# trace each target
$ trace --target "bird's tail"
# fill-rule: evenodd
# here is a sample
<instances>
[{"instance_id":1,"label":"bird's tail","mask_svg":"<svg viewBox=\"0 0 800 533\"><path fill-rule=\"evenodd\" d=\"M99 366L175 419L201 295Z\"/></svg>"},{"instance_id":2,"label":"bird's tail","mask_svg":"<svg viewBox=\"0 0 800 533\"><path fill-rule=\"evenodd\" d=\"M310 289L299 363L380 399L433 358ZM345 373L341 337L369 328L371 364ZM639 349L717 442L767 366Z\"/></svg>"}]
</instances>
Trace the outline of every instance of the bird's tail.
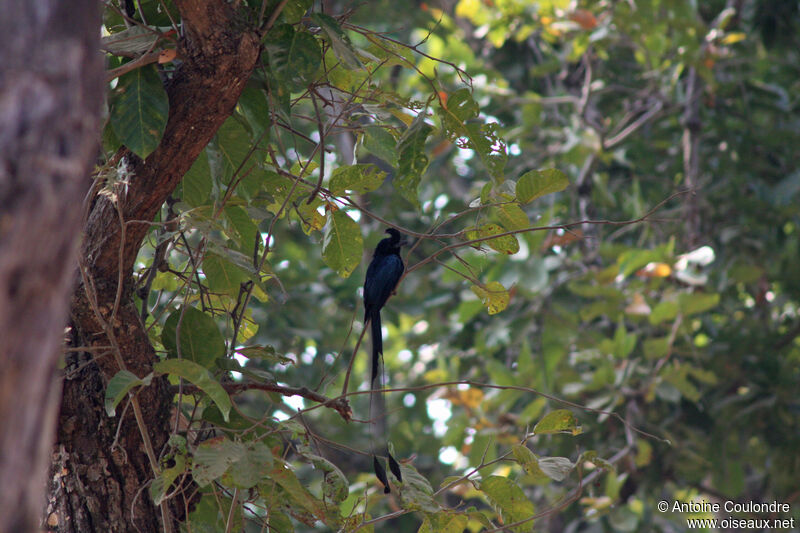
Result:
<instances>
[{"instance_id":1,"label":"bird's tail","mask_svg":"<svg viewBox=\"0 0 800 533\"><path fill-rule=\"evenodd\" d=\"M372 346L372 351L371 384L374 390L376 383L376 379L379 375L380 363L380 359L383 352L382 341L382 332L380 311L373 313L368 317L371 326ZM379 387L382 384L378 383Z\"/></svg>"},{"instance_id":2,"label":"bird's tail","mask_svg":"<svg viewBox=\"0 0 800 533\"><path fill-rule=\"evenodd\" d=\"M367 317L371 324L372 348L372 361L370 387L373 392L370 395L370 421L373 445L377 442L382 442L389 464L389 468L398 480L402 482L402 477L399 464L390 452L388 448L386 428L386 410L385 399L383 395L383 374L382 355L383 351L380 312ZM387 475L382 463L377 458L373 447L373 463L376 475L384 486L384 492L390 492Z\"/></svg>"}]
</instances>

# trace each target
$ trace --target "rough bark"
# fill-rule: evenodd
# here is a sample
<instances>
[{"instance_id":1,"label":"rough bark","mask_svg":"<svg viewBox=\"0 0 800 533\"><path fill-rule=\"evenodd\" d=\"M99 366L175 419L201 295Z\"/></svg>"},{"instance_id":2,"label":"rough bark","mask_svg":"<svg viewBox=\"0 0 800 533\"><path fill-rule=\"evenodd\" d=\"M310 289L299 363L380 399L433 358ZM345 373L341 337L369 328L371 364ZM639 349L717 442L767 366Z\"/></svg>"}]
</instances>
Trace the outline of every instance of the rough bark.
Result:
<instances>
[{"instance_id":1,"label":"rough bark","mask_svg":"<svg viewBox=\"0 0 800 533\"><path fill-rule=\"evenodd\" d=\"M157 379L136 394L142 412L141 426L134 419L134 405L125 400L118 408L116 418L109 418L103 409L105 383L123 367L141 378L151 372L155 354L132 301L130 281L135 258L150 225L159 209L226 118L230 116L246 83L258 60L260 48L259 34L236 19L234 4L221 0L175 0L182 17L184 36L178 44L183 62L166 85L170 108L167 125L160 145L145 161L123 149L117 157L129 170L126 186L114 195L96 194L91 200L80 251L81 281L73 295L71 313L73 347L86 347L86 351L69 359L56 447L54 451L48 510L48 526L60 532L174 531L174 522L182 519L185 503L173 500L167 525L161 522L163 510L155 506L147 490L170 433L169 416L172 396L165 380ZM156 458L149 456L139 428L144 427Z\"/></svg>"},{"instance_id":2,"label":"rough bark","mask_svg":"<svg viewBox=\"0 0 800 533\"><path fill-rule=\"evenodd\" d=\"M102 97L102 59L98 51L100 18L99 5L93 0L65 3L60 0L13 0L0 3L0 192L0 481L0 532L38 531L44 501L47 471L58 409L60 383L56 371L74 276L74 261L80 227L80 202L89 182L87 178L96 152Z\"/></svg>"}]
</instances>

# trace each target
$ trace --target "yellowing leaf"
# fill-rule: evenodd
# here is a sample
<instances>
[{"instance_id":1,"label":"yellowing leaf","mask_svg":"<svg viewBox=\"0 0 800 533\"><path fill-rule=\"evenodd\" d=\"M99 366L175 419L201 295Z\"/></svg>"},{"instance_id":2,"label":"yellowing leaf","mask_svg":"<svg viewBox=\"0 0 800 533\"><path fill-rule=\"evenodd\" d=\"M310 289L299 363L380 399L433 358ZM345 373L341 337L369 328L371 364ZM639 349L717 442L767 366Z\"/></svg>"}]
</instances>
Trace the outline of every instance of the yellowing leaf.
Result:
<instances>
[{"instance_id":1,"label":"yellowing leaf","mask_svg":"<svg viewBox=\"0 0 800 533\"><path fill-rule=\"evenodd\" d=\"M578 424L577 419L571 411L564 409L559 409L549 413L539 421L534 428L534 434L570 433L575 435L581 434L582 430Z\"/></svg>"},{"instance_id":2,"label":"yellowing leaf","mask_svg":"<svg viewBox=\"0 0 800 533\"><path fill-rule=\"evenodd\" d=\"M488 239L480 242L485 242L489 247L499 252L512 255L519 251L519 243L514 235L505 235L492 239ZM466 235L469 240L483 239L495 235L506 233L506 229L497 224L489 223L467 231ZM477 245L481 243L474 243Z\"/></svg>"},{"instance_id":3,"label":"yellowing leaf","mask_svg":"<svg viewBox=\"0 0 800 533\"><path fill-rule=\"evenodd\" d=\"M499 282L493 281L482 287L477 285L472 285L471 289L481 300L490 315L496 314L506 309L510 300L510 293Z\"/></svg>"}]
</instances>

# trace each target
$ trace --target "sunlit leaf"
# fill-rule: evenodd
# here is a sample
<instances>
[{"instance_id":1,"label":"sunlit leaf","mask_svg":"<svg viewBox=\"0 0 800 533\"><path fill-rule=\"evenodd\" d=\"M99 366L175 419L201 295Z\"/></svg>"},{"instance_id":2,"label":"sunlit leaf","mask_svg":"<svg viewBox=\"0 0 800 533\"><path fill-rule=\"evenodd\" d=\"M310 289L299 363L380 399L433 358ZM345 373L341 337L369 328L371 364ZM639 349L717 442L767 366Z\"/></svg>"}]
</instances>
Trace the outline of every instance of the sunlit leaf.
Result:
<instances>
[{"instance_id":1,"label":"sunlit leaf","mask_svg":"<svg viewBox=\"0 0 800 533\"><path fill-rule=\"evenodd\" d=\"M480 490L487 496L491 504L500 514L506 524L515 523L532 517L536 514L534 505L525 495L520 487L513 481L505 477L495 476L489 476L479 484ZM517 532L529 532L533 530L534 522L529 521L512 529Z\"/></svg>"},{"instance_id":2,"label":"sunlit leaf","mask_svg":"<svg viewBox=\"0 0 800 533\"><path fill-rule=\"evenodd\" d=\"M372 154L394 167L398 166L398 157L397 142L394 136L384 128L376 126L371 126L364 129L363 143L363 147Z\"/></svg>"},{"instance_id":3,"label":"sunlit leaf","mask_svg":"<svg viewBox=\"0 0 800 533\"><path fill-rule=\"evenodd\" d=\"M571 411L564 409L560 409L548 413L538 422L534 428L534 434L569 433L573 435L579 435L582 431L575 416Z\"/></svg>"},{"instance_id":4,"label":"sunlit leaf","mask_svg":"<svg viewBox=\"0 0 800 533\"><path fill-rule=\"evenodd\" d=\"M358 224L342 210L329 212L328 223L325 228L322 254L326 264L342 277L349 277L361 261L363 250L363 239Z\"/></svg>"},{"instance_id":5,"label":"sunlit leaf","mask_svg":"<svg viewBox=\"0 0 800 533\"><path fill-rule=\"evenodd\" d=\"M524 204L528 203L542 196L564 190L569 184L568 179L564 173L557 169L548 169L546 170L534 170L524 173L518 180L516 186L516 192L517 200Z\"/></svg>"},{"instance_id":6,"label":"sunlit leaf","mask_svg":"<svg viewBox=\"0 0 800 533\"><path fill-rule=\"evenodd\" d=\"M403 197L417 207L420 206L417 190L423 174L427 168L429 160L425 152L425 142L432 129L424 120L424 114L420 112L398 142L397 149L399 156L397 173L393 180L394 186Z\"/></svg>"},{"instance_id":7,"label":"sunlit leaf","mask_svg":"<svg viewBox=\"0 0 800 533\"><path fill-rule=\"evenodd\" d=\"M508 232L505 228L493 223L488 223L474 229L467 231L466 236L469 240L486 239L477 243L475 245L485 244L497 251L505 254L512 255L519 251L519 243L514 235L505 235L492 239L487 239L493 235L497 235Z\"/></svg>"},{"instance_id":8,"label":"sunlit leaf","mask_svg":"<svg viewBox=\"0 0 800 533\"><path fill-rule=\"evenodd\" d=\"M343 194L348 191L356 193L365 193L375 190L381 186L386 176L386 172L384 172L374 165L370 164L354 164L340 167L333 171L330 180L329 188L332 194L339 195Z\"/></svg>"},{"instance_id":9,"label":"sunlit leaf","mask_svg":"<svg viewBox=\"0 0 800 533\"><path fill-rule=\"evenodd\" d=\"M510 294L500 282L492 281L483 286L471 285L471 289L481 300L483 304L487 309L490 315L496 314L506 309L510 300Z\"/></svg>"}]
</instances>

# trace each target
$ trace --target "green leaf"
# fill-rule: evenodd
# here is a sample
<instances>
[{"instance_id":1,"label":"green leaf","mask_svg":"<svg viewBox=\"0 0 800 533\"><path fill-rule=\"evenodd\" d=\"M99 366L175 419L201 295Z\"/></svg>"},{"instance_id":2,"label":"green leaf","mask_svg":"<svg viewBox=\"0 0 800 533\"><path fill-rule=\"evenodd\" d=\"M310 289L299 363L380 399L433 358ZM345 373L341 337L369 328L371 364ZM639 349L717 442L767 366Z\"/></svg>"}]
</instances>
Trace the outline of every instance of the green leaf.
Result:
<instances>
[{"instance_id":1,"label":"green leaf","mask_svg":"<svg viewBox=\"0 0 800 533\"><path fill-rule=\"evenodd\" d=\"M530 518L535 515L535 508L533 503L526 498L521 488L513 481L507 478L498 476L489 476L480 483L479 488L487 497L492 505L501 515L505 524L509 524ZM523 532L533 531L534 522L532 520L521 525L514 527L512 531Z\"/></svg>"},{"instance_id":2,"label":"green leaf","mask_svg":"<svg viewBox=\"0 0 800 533\"><path fill-rule=\"evenodd\" d=\"M670 345L670 337L659 337L655 338L645 339L643 343L643 348L644 354L647 359L659 359L662 357L666 356L669 351Z\"/></svg>"},{"instance_id":3,"label":"green leaf","mask_svg":"<svg viewBox=\"0 0 800 533\"><path fill-rule=\"evenodd\" d=\"M270 117L270 111L266 94L264 90L251 84L245 86L238 103L238 107L246 121L251 131L251 138L254 142L260 139L262 143L269 139L269 130L271 126Z\"/></svg>"},{"instance_id":4,"label":"green leaf","mask_svg":"<svg viewBox=\"0 0 800 533\"><path fill-rule=\"evenodd\" d=\"M417 116L398 142L397 149L399 156L397 173L393 180L393 185L401 195L419 209L418 187L422 176L427 168L429 160L424 151L426 140L433 128L425 123L424 118L425 114L422 110Z\"/></svg>"},{"instance_id":5,"label":"green leaf","mask_svg":"<svg viewBox=\"0 0 800 533\"><path fill-rule=\"evenodd\" d=\"M106 388L104 406L109 417L115 416L115 411L116 407L125 395L134 387L142 385L149 385L152 378L152 373L144 378L140 379L128 370L121 370L111 378Z\"/></svg>"},{"instance_id":6,"label":"green leaf","mask_svg":"<svg viewBox=\"0 0 800 533\"><path fill-rule=\"evenodd\" d=\"M303 231L307 234L309 234L313 231L317 231L322 230L326 222L326 216L319 212L318 208L323 205L323 201L317 196L309 205L307 201L303 201L295 208L295 212L301 221Z\"/></svg>"},{"instance_id":7,"label":"green leaf","mask_svg":"<svg viewBox=\"0 0 800 533\"><path fill-rule=\"evenodd\" d=\"M482 287L477 285L471 285L471 289L481 300L483 304L487 309L490 315L496 314L506 309L510 300L510 294L500 282L492 281Z\"/></svg>"},{"instance_id":8,"label":"green leaf","mask_svg":"<svg viewBox=\"0 0 800 533\"><path fill-rule=\"evenodd\" d=\"M354 164L340 167L334 170L331 176L330 181L329 188L332 194L337 195L342 195L347 191L351 191L355 193L364 193L373 191L380 187L385 179L387 173L382 171L376 166L372 164Z\"/></svg>"},{"instance_id":9,"label":"green leaf","mask_svg":"<svg viewBox=\"0 0 800 533\"><path fill-rule=\"evenodd\" d=\"M177 328L180 319L180 357L191 360L205 367L210 367L215 359L225 354L225 345L224 340L214 319L194 307L185 307L181 321L181 309L174 310L166 320L163 328L161 337L162 343L173 358L178 356L176 336Z\"/></svg>"},{"instance_id":10,"label":"green leaf","mask_svg":"<svg viewBox=\"0 0 800 533\"><path fill-rule=\"evenodd\" d=\"M479 115L479 107L472 97L470 90L466 88L462 88L449 95L444 106L439 107L438 112L442 120L445 130L451 138L465 136L467 132L464 122Z\"/></svg>"},{"instance_id":11,"label":"green leaf","mask_svg":"<svg viewBox=\"0 0 800 533\"><path fill-rule=\"evenodd\" d=\"M401 464L401 471L403 479L402 492L404 507L410 510L416 510L434 513L441 511L441 506L433 498L433 490L427 479L420 474L413 466L405 464Z\"/></svg>"},{"instance_id":12,"label":"green leaf","mask_svg":"<svg viewBox=\"0 0 800 533\"><path fill-rule=\"evenodd\" d=\"M292 359L288 358L281 354L277 353L274 347L270 345L253 345L239 348L235 351L250 359L261 359L270 363L287 364L292 364Z\"/></svg>"},{"instance_id":13,"label":"green leaf","mask_svg":"<svg viewBox=\"0 0 800 533\"><path fill-rule=\"evenodd\" d=\"M276 461L276 463L270 474L271 478L278 483L288 496L290 501L288 503L295 509L305 509L318 519L321 520L331 527L337 529L341 520L339 512L338 506L330 505L323 501L317 498L304 487L293 472Z\"/></svg>"},{"instance_id":14,"label":"green leaf","mask_svg":"<svg viewBox=\"0 0 800 533\"><path fill-rule=\"evenodd\" d=\"M534 170L527 172L520 177L516 185L516 192L517 200L524 204L528 203L542 196L564 190L569 184L568 179L564 173L557 169L548 169L546 170Z\"/></svg>"},{"instance_id":15,"label":"green leaf","mask_svg":"<svg viewBox=\"0 0 800 533\"><path fill-rule=\"evenodd\" d=\"M232 404L230 398L225 390L206 368L186 359L168 359L155 363L154 371L168 374L180 377L187 380L198 387L216 404L223 416L226 422L229 420L229 415Z\"/></svg>"},{"instance_id":16,"label":"green leaf","mask_svg":"<svg viewBox=\"0 0 800 533\"><path fill-rule=\"evenodd\" d=\"M212 182L207 151L203 150L195 161L190 169L183 177L182 182L183 200L191 206L196 207L206 203L212 190Z\"/></svg>"},{"instance_id":17,"label":"green leaf","mask_svg":"<svg viewBox=\"0 0 800 533\"><path fill-rule=\"evenodd\" d=\"M358 224L342 210L337 210L329 213L328 222L325 229L322 254L325 263L342 277L347 278L353 272L360 262L363 252L363 239Z\"/></svg>"},{"instance_id":18,"label":"green leaf","mask_svg":"<svg viewBox=\"0 0 800 533\"><path fill-rule=\"evenodd\" d=\"M158 146L166 125L169 108L168 98L154 66L146 66L134 70L120 77L118 84L114 91L110 113L110 121L117 138L138 156L144 159Z\"/></svg>"},{"instance_id":19,"label":"green leaf","mask_svg":"<svg viewBox=\"0 0 800 533\"><path fill-rule=\"evenodd\" d=\"M480 124L478 123L471 123L466 125L466 134L469 140L469 146L477 153L496 183L502 183L504 180L504 171L508 158L505 142L499 137L498 132L499 127L497 123Z\"/></svg>"},{"instance_id":20,"label":"green leaf","mask_svg":"<svg viewBox=\"0 0 800 533\"><path fill-rule=\"evenodd\" d=\"M346 500L349 494L349 484L345 475L337 466L327 459L318 455L311 453L307 446L300 447L301 455L312 462L315 468L324 472L323 483L323 492L326 501L332 501L337 504L339 504Z\"/></svg>"},{"instance_id":21,"label":"green leaf","mask_svg":"<svg viewBox=\"0 0 800 533\"><path fill-rule=\"evenodd\" d=\"M663 300L654 307L649 317L649 321L652 325L656 325L668 320L672 320L677 316L679 309L678 303L674 301Z\"/></svg>"},{"instance_id":22,"label":"green leaf","mask_svg":"<svg viewBox=\"0 0 800 533\"><path fill-rule=\"evenodd\" d=\"M551 412L544 416L536 425L533 431L535 435L561 433L568 433L575 435L583 433L574 414L570 411L566 409L560 409Z\"/></svg>"},{"instance_id":23,"label":"green leaf","mask_svg":"<svg viewBox=\"0 0 800 533\"><path fill-rule=\"evenodd\" d=\"M243 450L236 461L232 462L230 468L223 478L223 481L235 487L246 489L256 486L263 478L267 476L273 465L273 459L272 454L267 446L262 442L246 442L238 444Z\"/></svg>"},{"instance_id":24,"label":"green leaf","mask_svg":"<svg viewBox=\"0 0 800 533\"><path fill-rule=\"evenodd\" d=\"M397 142L393 135L383 127L375 126L370 126L365 128L362 142L365 149L377 157L394 167L398 166L398 159Z\"/></svg>"},{"instance_id":25,"label":"green leaf","mask_svg":"<svg viewBox=\"0 0 800 533\"><path fill-rule=\"evenodd\" d=\"M521 209L517 203L511 203L494 207L492 210L494 217L499 221L502 226L508 230L515 230L524 229L530 227L530 222L525 212Z\"/></svg>"},{"instance_id":26,"label":"green leaf","mask_svg":"<svg viewBox=\"0 0 800 533\"><path fill-rule=\"evenodd\" d=\"M321 13L312 13L311 18L323 31L331 46L336 56L346 68L352 70L363 69L364 66L358 57L347 35L341 28L338 22L331 16Z\"/></svg>"},{"instance_id":27,"label":"green leaf","mask_svg":"<svg viewBox=\"0 0 800 533\"><path fill-rule=\"evenodd\" d=\"M681 293L678 298L678 302L681 312L686 316L701 313L715 307L719 304L720 295L716 293Z\"/></svg>"},{"instance_id":28,"label":"green leaf","mask_svg":"<svg viewBox=\"0 0 800 533\"><path fill-rule=\"evenodd\" d=\"M151 496L156 505L159 505L165 498L174 481L186 470L186 457L180 454L173 457L174 465L171 467L163 469L158 476L154 479L149 488Z\"/></svg>"},{"instance_id":29,"label":"green leaf","mask_svg":"<svg viewBox=\"0 0 800 533\"><path fill-rule=\"evenodd\" d=\"M469 518L462 514L447 512L448 513L427 514L424 519L417 533L462 533L469 530L467 528Z\"/></svg>"},{"instance_id":30,"label":"green leaf","mask_svg":"<svg viewBox=\"0 0 800 533\"><path fill-rule=\"evenodd\" d=\"M446 101L445 110L446 114L462 123L470 119L478 116L479 112L479 107L472 97L471 91L466 88L461 88L450 94Z\"/></svg>"},{"instance_id":31,"label":"green leaf","mask_svg":"<svg viewBox=\"0 0 800 533\"><path fill-rule=\"evenodd\" d=\"M519 243L514 235L505 235L493 239L489 239L472 245L478 248L481 243L485 243L491 248L499 252L509 255L513 255L519 251ZM484 238L505 233L509 231L497 224L492 223L488 223L477 228L466 231L466 236L468 240L472 240Z\"/></svg>"},{"instance_id":32,"label":"green leaf","mask_svg":"<svg viewBox=\"0 0 800 533\"><path fill-rule=\"evenodd\" d=\"M281 12L281 16L287 23L292 24L299 23L304 15L313 4L313 0L291 0L286 2L285 6ZM271 5L274 10L280 3L276 1L271 4Z\"/></svg>"},{"instance_id":33,"label":"green leaf","mask_svg":"<svg viewBox=\"0 0 800 533\"><path fill-rule=\"evenodd\" d=\"M614 336L614 356L620 359L626 358L631 354L635 347L637 342L637 337L635 333L628 334L622 319L621 318Z\"/></svg>"},{"instance_id":34,"label":"green leaf","mask_svg":"<svg viewBox=\"0 0 800 533\"><path fill-rule=\"evenodd\" d=\"M462 139L457 143L462 147L468 147L477 153L489 172L497 183L502 183L504 178L503 172L507 161L506 143L498 136L498 125L493 123L467 122L479 115L479 106L473 99L470 91L465 88L456 91L449 96L445 104L438 108L438 114L441 118L445 132L451 140ZM467 138L465 144L462 138Z\"/></svg>"},{"instance_id":35,"label":"green leaf","mask_svg":"<svg viewBox=\"0 0 800 533\"><path fill-rule=\"evenodd\" d=\"M240 460L246 454L242 444L231 441L222 435L202 442L195 451L193 458L192 478L201 487L208 485L214 481L221 478L232 464Z\"/></svg>"},{"instance_id":36,"label":"green leaf","mask_svg":"<svg viewBox=\"0 0 800 533\"><path fill-rule=\"evenodd\" d=\"M229 235L232 233L239 245L242 252L252 257L256 246L257 238L259 243L261 242L258 229L250 216L243 208L233 205L229 205L224 210L225 215L229 223L228 227L233 229L235 232L227 231Z\"/></svg>"},{"instance_id":37,"label":"green leaf","mask_svg":"<svg viewBox=\"0 0 800 533\"><path fill-rule=\"evenodd\" d=\"M549 478L542 470L539 466L539 457L524 445L517 444L512 447L512 452L515 458L520 464L528 475L530 475L534 480L539 481L544 480Z\"/></svg>"},{"instance_id":38,"label":"green leaf","mask_svg":"<svg viewBox=\"0 0 800 533\"><path fill-rule=\"evenodd\" d=\"M236 171L240 169L251 147L250 137L242 125L233 117L229 117L218 130L213 146L215 150L211 151L210 166L213 174L219 182L221 186L226 188L231 185Z\"/></svg>"},{"instance_id":39,"label":"green leaf","mask_svg":"<svg viewBox=\"0 0 800 533\"><path fill-rule=\"evenodd\" d=\"M292 25L282 24L274 27L269 33L265 45L266 57L268 58L269 68L280 84L284 85L292 92L296 92L305 88L314 80L322 63L322 52L319 44L313 36L303 29L296 31Z\"/></svg>"}]
</instances>

